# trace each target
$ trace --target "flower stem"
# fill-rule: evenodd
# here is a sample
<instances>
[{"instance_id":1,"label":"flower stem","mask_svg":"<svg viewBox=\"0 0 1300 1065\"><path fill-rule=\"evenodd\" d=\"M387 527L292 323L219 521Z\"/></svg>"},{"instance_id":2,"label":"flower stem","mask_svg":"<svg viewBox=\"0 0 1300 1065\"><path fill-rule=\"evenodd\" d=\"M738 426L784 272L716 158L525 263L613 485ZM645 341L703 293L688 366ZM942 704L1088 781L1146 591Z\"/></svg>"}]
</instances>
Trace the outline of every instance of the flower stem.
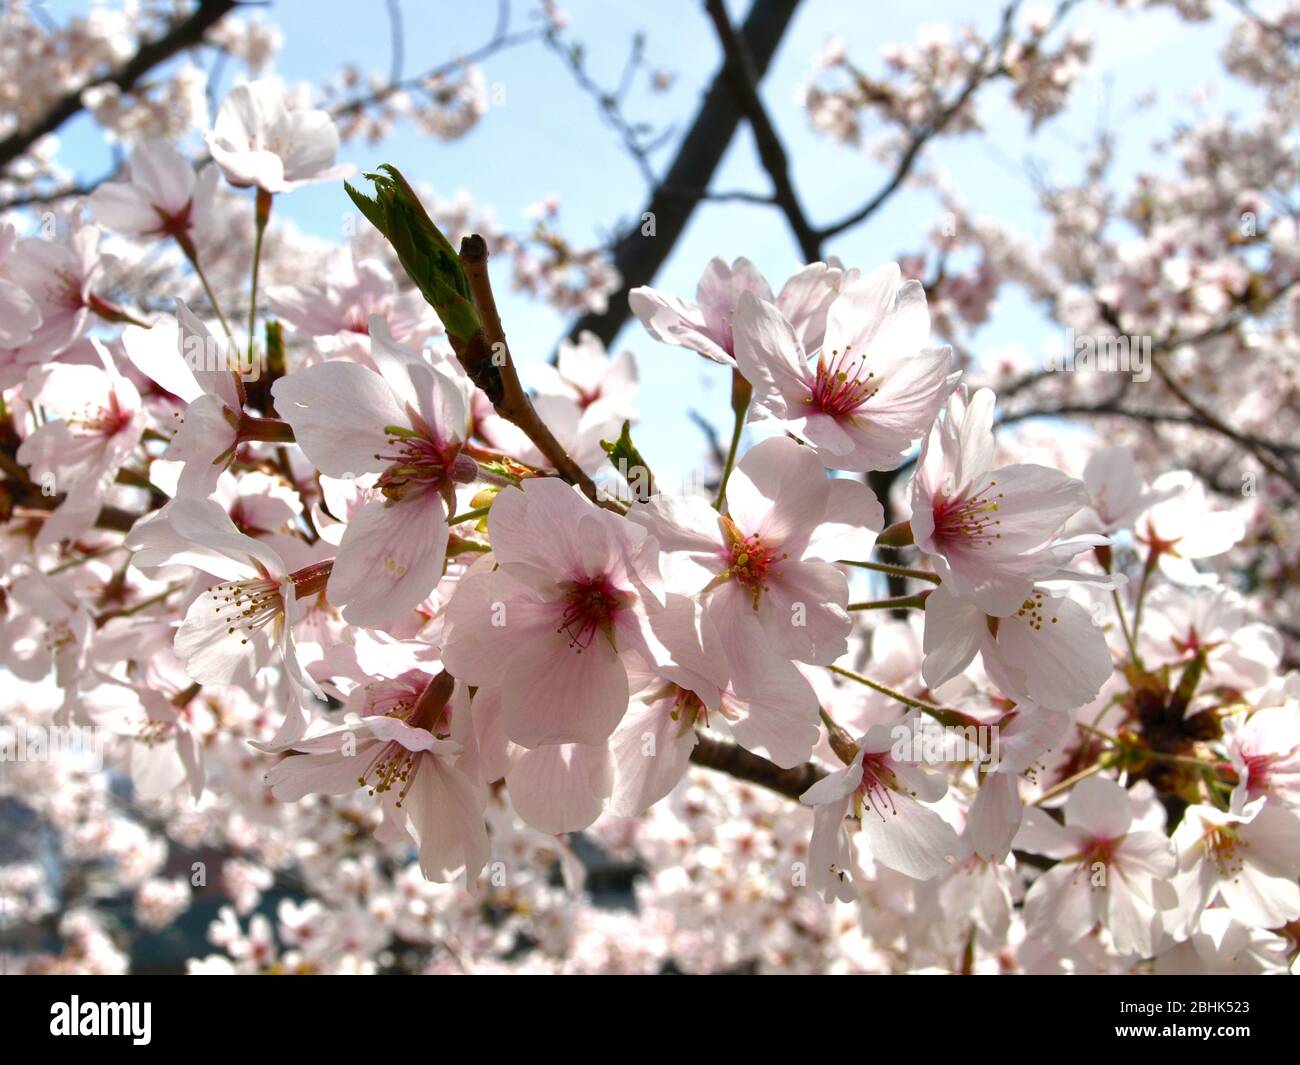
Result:
<instances>
[{"instance_id":1,"label":"flower stem","mask_svg":"<svg viewBox=\"0 0 1300 1065\"><path fill-rule=\"evenodd\" d=\"M483 237L473 234L462 240L459 259L481 324L476 334L466 339L449 334L453 349L472 380L487 394L498 414L519 427L551 464L564 480L579 487L594 504L621 514L628 510L625 505L603 494L593 480L566 451L537 412L519 380L496 305L488 272L488 249Z\"/></svg>"},{"instance_id":2,"label":"flower stem","mask_svg":"<svg viewBox=\"0 0 1300 1065\"><path fill-rule=\"evenodd\" d=\"M922 700L914 698L855 672L835 665L826 667L832 672L865 685L872 689L909 707L922 711L946 725L962 726L973 723L971 719L957 711L940 707Z\"/></svg>"},{"instance_id":3,"label":"flower stem","mask_svg":"<svg viewBox=\"0 0 1300 1065\"><path fill-rule=\"evenodd\" d=\"M1097 762L1050 787L1026 805L1037 806L1063 792L1071 788L1076 784L1102 770L1103 766L1101 762Z\"/></svg>"},{"instance_id":4,"label":"flower stem","mask_svg":"<svg viewBox=\"0 0 1300 1065\"><path fill-rule=\"evenodd\" d=\"M1082 731L1112 744L1117 748L1121 746L1121 741L1113 735L1095 727L1082 722L1076 722L1076 727Z\"/></svg>"},{"instance_id":5,"label":"flower stem","mask_svg":"<svg viewBox=\"0 0 1300 1065\"><path fill-rule=\"evenodd\" d=\"M185 588L185 582L177 582L170 585L160 593L145 599L132 606L115 609L96 615L94 620L97 627L114 618L133 616L141 611L165 601L171 595Z\"/></svg>"},{"instance_id":6,"label":"flower stem","mask_svg":"<svg viewBox=\"0 0 1300 1065\"><path fill-rule=\"evenodd\" d=\"M848 565L893 576L909 578L928 582L937 585L941 584L941 578L936 574L917 569L885 563L853 560L838 560L837 564Z\"/></svg>"},{"instance_id":7,"label":"flower stem","mask_svg":"<svg viewBox=\"0 0 1300 1065\"><path fill-rule=\"evenodd\" d=\"M1151 574L1157 563L1157 553L1153 550L1147 558L1139 584L1132 627L1132 634L1135 642L1139 634L1144 602Z\"/></svg>"},{"instance_id":8,"label":"flower stem","mask_svg":"<svg viewBox=\"0 0 1300 1065\"><path fill-rule=\"evenodd\" d=\"M928 590L912 595L899 596L876 600L851 603L846 607L850 611L858 611L881 610L912 607L920 609L924 609L926 599L929 594Z\"/></svg>"},{"instance_id":9,"label":"flower stem","mask_svg":"<svg viewBox=\"0 0 1300 1065\"><path fill-rule=\"evenodd\" d=\"M255 235L251 279L251 288L249 312L249 337L248 358L251 366L256 342L256 316L260 263L264 233L268 222L273 200L271 194L259 187L256 198Z\"/></svg>"},{"instance_id":10,"label":"flower stem","mask_svg":"<svg viewBox=\"0 0 1300 1065\"><path fill-rule=\"evenodd\" d=\"M1119 621L1133 664L1139 669L1143 669L1143 665L1132 633L1128 625L1123 604L1117 589L1112 589L1112 595Z\"/></svg>"},{"instance_id":11,"label":"flower stem","mask_svg":"<svg viewBox=\"0 0 1300 1065\"><path fill-rule=\"evenodd\" d=\"M737 370L733 370L731 404L734 415L733 430L728 453L724 465L714 506L716 510L721 511L725 501L727 484L734 467L752 392L752 386Z\"/></svg>"},{"instance_id":12,"label":"flower stem","mask_svg":"<svg viewBox=\"0 0 1300 1065\"><path fill-rule=\"evenodd\" d=\"M222 309L199 262L197 253L192 253L192 244L187 251L187 256L199 280L208 300L220 322L228 340L233 348L235 341L234 334ZM259 247L261 234L259 229L258 235ZM181 246L186 249L186 244Z\"/></svg>"},{"instance_id":13,"label":"flower stem","mask_svg":"<svg viewBox=\"0 0 1300 1065\"><path fill-rule=\"evenodd\" d=\"M487 515L490 510L490 506L483 506L485 507L476 508L448 518L448 525L454 525L465 522L477 520Z\"/></svg>"}]
</instances>

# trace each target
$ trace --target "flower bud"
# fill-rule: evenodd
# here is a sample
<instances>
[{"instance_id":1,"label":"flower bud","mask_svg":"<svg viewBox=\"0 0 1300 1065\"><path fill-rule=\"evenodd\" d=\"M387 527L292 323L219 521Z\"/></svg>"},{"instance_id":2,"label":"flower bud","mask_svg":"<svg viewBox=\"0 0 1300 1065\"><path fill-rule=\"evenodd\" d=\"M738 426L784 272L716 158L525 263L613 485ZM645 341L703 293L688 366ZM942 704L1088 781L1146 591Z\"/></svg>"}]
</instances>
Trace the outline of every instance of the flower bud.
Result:
<instances>
[{"instance_id":1,"label":"flower bud","mask_svg":"<svg viewBox=\"0 0 1300 1065\"><path fill-rule=\"evenodd\" d=\"M366 173L377 189L374 198L369 198L346 182L345 189L358 208L393 246L405 271L437 313L449 336L460 341L469 341L481 328L479 317L473 303L467 278L456 251L430 218L413 190L396 168L382 163L378 173Z\"/></svg>"}]
</instances>

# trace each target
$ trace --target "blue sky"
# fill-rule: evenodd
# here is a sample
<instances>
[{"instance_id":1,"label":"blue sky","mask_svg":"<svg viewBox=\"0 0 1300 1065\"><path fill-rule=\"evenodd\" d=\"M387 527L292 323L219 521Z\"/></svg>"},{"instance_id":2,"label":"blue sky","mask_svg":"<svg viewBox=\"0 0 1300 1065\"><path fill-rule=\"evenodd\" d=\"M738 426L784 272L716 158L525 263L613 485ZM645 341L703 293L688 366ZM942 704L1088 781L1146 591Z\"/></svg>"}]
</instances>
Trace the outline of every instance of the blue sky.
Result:
<instances>
[{"instance_id":1,"label":"blue sky","mask_svg":"<svg viewBox=\"0 0 1300 1065\"><path fill-rule=\"evenodd\" d=\"M1066 114L1030 139L1025 118L1008 106L1005 86L991 85L979 99L988 137L945 138L929 157L979 215L1004 219L1035 233L1041 229L1023 164L1030 156L1046 174L1072 181L1084 158L1082 146L1106 109L1120 115L1117 177L1169 169L1174 161L1149 149L1180 118L1194 116L1188 92L1217 80L1219 96L1210 106L1248 114L1253 99L1224 78L1218 58L1229 19L1188 25L1166 10L1129 13L1086 0L1068 18L1067 27L1088 30L1095 41L1094 67ZM382 146L348 145L340 158L366 168L385 160L447 197L465 189L509 231L527 229L526 208L552 193L561 199L561 228L577 241L604 241L619 221L638 215L648 192L642 175L558 57L538 43L497 54L483 63L487 79L505 97L468 136L450 143L423 137L404 125ZM912 41L920 26L973 20L987 33L996 26L1002 4L987 0L897 0L888 6L849 0L804 0L761 91L784 138L804 203L815 224L837 218L868 199L887 173L863 152L836 147L811 130L793 95L829 35L843 36L857 65L875 70L882 44ZM626 108L630 118L684 130L721 57L710 25L696 0L568 0L569 38L584 42L590 74L604 85L618 82L634 32L644 32L647 67L671 70L677 78L668 93L650 94L643 75ZM726 432L728 372L680 349L655 344L633 322L614 346L632 348L641 367L643 424L634 436L652 464L689 465L699 456L703 439L686 415L693 406ZM275 72L290 81L323 82L349 60L367 72L388 70L389 26L383 0L280 0L266 10L286 34ZM654 284L688 296L709 257L747 255L777 287L800 263L783 218L774 209L742 204L710 204L700 209ZM496 3L455 0L403 0L406 74L410 75L487 41L496 18ZM850 265L869 268L919 246L936 221L938 209L930 195L903 189L871 222L831 242L827 249ZM511 292L501 282L498 295L513 349L522 361L546 358L567 326L563 316ZM1015 342L1036 355L1053 327L1015 296L1003 299L973 346L978 353ZM309 232L336 240L348 205L339 186L314 186L280 199L276 211ZM713 188L769 191L746 129L727 153ZM66 156L84 177L100 174L108 167L107 148L84 119L69 130ZM1160 103L1146 114L1126 114L1137 93L1157 89ZM514 0L514 27L529 25L532 4ZM654 157L661 171L672 157L675 138ZM55 18L86 5L46 4ZM729 4L738 23L749 6L744 0ZM233 65L224 72L223 90L241 73Z\"/></svg>"}]
</instances>

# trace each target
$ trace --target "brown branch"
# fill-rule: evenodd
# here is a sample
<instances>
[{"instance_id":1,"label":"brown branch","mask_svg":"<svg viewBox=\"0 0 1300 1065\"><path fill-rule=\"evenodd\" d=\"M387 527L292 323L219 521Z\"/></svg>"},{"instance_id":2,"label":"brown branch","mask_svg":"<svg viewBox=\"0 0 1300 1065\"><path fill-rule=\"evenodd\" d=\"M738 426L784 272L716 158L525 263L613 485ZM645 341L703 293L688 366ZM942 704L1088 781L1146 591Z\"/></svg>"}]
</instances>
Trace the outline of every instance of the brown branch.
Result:
<instances>
[{"instance_id":1,"label":"brown branch","mask_svg":"<svg viewBox=\"0 0 1300 1065\"><path fill-rule=\"evenodd\" d=\"M628 154L637 166L647 184L652 187L657 183L649 153L663 141L663 135L649 136L644 129L630 121L623 112L622 103L631 84L630 78L641 63L644 39L639 36L634 39L631 55L627 63L618 90L607 91L591 77L587 71L581 50L575 46L567 46L560 38L555 30L551 29L544 36L545 43L565 63L578 86L597 103L603 120L618 133ZM672 130L665 130L664 135L670 135Z\"/></svg>"},{"instance_id":2,"label":"brown branch","mask_svg":"<svg viewBox=\"0 0 1300 1065\"><path fill-rule=\"evenodd\" d=\"M1225 437L1245 449L1269 472L1285 481L1293 490L1300 494L1300 479L1288 456L1286 447L1234 429L1188 392L1164 363L1161 356L1182 346L1191 346L1229 334L1241 324L1241 319L1235 314L1191 339L1167 338L1152 345L1151 364L1164 385L1196 418L1191 424ZM1102 303L1100 310L1102 319L1119 333L1123 334L1123 327L1114 309ZM1288 283L1275 294L1275 299L1293 287ZM1116 407L1122 396L1122 391L1115 399ZM1115 413L1128 413L1120 408Z\"/></svg>"},{"instance_id":3,"label":"brown branch","mask_svg":"<svg viewBox=\"0 0 1300 1065\"><path fill-rule=\"evenodd\" d=\"M806 262L820 261L823 257L821 236L809 221L800 202L789 172L789 162L785 148L758 93L759 74L745 39L736 34L722 0L707 0L706 8L728 61L724 68L743 113L754 135L760 160L772 183L773 201L781 210L793 232Z\"/></svg>"},{"instance_id":4,"label":"brown branch","mask_svg":"<svg viewBox=\"0 0 1300 1065\"><path fill-rule=\"evenodd\" d=\"M520 428L565 480L576 485L596 504L622 510L611 501L603 498L596 484L568 454L537 413L519 379L495 302L488 269L489 254L486 242L479 234L463 238L459 257L465 271L474 303L479 313L481 329L458 354L472 379L479 381L489 366L497 368L500 388L485 389L499 414Z\"/></svg>"},{"instance_id":5,"label":"brown branch","mask_svg":"<svg viewBox=\"0 0 1300 1065\"><path fill-rule=\"evenodd\" d=\"M1093 403L1065 403L1042 407L1031 407L1006 414L997 420L996 426L1037 418L1076 415L1102 417L1119 417L1154 425L1165 424L1186 426L1225 437L1252 448L1261 448L1281 454L1300 454L1300 445L1285 444L1235 430L1225 433L1196 415L1179 412L1126 408L1114 400L1104 400Z\"/></svg>"},{"instance_id":6,"label":"brown branch","mask_svg":"<svg viewBox=\"0 0 1300 1065\"><path fill-rule=\"evenodd\" d=\"M827 775L828 770L812 761L789 769L783 769L767 759L748 751L736 744L715 739L703 734L698 734L697 743L691 754L691 762L698 766L725 773L738 779L759 785L786 797L796 800L814 784Z\"/></svg>"},{"instance_id":7,"label":"brown branch","mask_svg":"<svg viewBox=\"0 0 1300 1065\"><path fill-rule=\"evenodd\" d=\"M956 97L927 123L913 134L892 175L868 202L840 220L820 230L819 237L824 241L860 224L877 211L894 193L909 175L926 144L945 129L967 103L981 85L1003 72L1000 56L1010 38L1020 0L1013 0L1003 11L999 30L986 44L979 59L975 62L965 84ZM1057 12L1057 20L1076 0L1064 0ZM996 53L1000 61L989 66L988 59Z\"/></svg>"},{"instance_id":8,"label":"brown branch","mask_svg":"<svg viewBox=\"0 0 1300 1065\"><path fill-rule=\"evenodd\" d=\"M492 36L487 42L465 54L427 69L418 75L406 78L391 77L388 83L364 95L337 105L329 111L335 119L351 115L384 101L401 91L427 88L427 83L488 58L499 51L542 38L546 31L535 29L525 30L514 33L508 32L510 18L509 3L505 0L498 3L498 17ZM394 37L394 52L391 73L395 73L400 65L396 37Z\"/></svg>"},{"instance_id":9,"label":"brown branch","mask_svg":"<svg viewBox=\"0 0 1300 1065\"><path fill-rule=\"evenodd\" d=\"M606 312L585 314L573 324L569 334L575 340L584 331L591 331L608 347L631 314L627 296L633 288L650 283L676 244L708 186L742 118L731 83L734 58L729 56L715 75L665 177L651 195L642 212L614 246L613 263L624 282L610 298ZM753 60L755 80L762 78L794 15L799 0L755 0L740 32ZM655 231L653 236L642 235L642 217L646 214L654 215Z\"/></svg>"},{"instance_id":10,"label":"brown branch","mask_svg":"<svg viewBox=\"0 0 1300 1065\"><path fill-rule=\"evenodd\" d=\"M96 79L67 92L57 100L37 119L0 141L0 170L25 153L41 138L53 133L84 108L82 97L87 89L101 85L112 85L127 93L149 72L183 50L201 42L207 31L236 6L236 0L200 0L196 9L187 17L175 23L162 37L141 45L133 56L107 77Z\"/></svg>"},{"instance_id":11,"label":"brown branch","mask_svg":"<svg viewBox=\"0 0 1300 1065\"><path fill-rule=\"evenodd\" d=\"M1265 446L1258 439L1243 433L1231 427L1188 393L1164 364L1159 354L1153 354L1151 361L1157 374L1165 385L1199 420L1204 427L1226 437L1246 449L1265 469L1284 480L1295 491L1300 492L1300 478L1286 462L1275 458L1270 452L1272 445Z\"/></svg>"}]
</instances>

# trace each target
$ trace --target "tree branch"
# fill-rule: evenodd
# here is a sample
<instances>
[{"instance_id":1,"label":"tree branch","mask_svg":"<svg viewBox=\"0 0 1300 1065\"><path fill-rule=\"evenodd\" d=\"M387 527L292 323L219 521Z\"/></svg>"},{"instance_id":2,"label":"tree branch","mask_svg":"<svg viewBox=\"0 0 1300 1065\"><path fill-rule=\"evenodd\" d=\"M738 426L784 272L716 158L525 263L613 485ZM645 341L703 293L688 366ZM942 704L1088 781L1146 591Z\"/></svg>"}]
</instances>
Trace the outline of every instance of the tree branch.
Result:
<instances>
[{"instance_id":1,"label":"tree branch","mask_svg":"<svg viewBox=\"0 0 1300 1065\"><path fill-rule=\"evenodd\" d=\"M583 331L592 331L608 347L631 314L627 296L633 288L650 283L684 231L690 217L702 198L742 117L730 80L736 59L728 56L715 76L664 179L652 193L642 214L614 246L613 264L624 280L619 290L611 296L606 312L585 314L573 324L569 336L575 340ZM762 79L798 5L798 0L755 0L740 32L753 60L755 79ZM641 216L653 214L656 226L653 237L642 235Z\"/></svg>"},{"instance_id":2,"label":"tree branch","mask_svg":"<svg viewBox=\"0 0 1300 1065\"><path fill-rule=\"evenodd\" d=\"M64 94L36 120L0 141L0 170L29 150L40 138L53 133L84 108L82 97L86 89L101 85L113 85L127 93L149 72L183 50L201 42L207 31L236 6L236 0L201 0L192 14L176 23L161 37L140 46L134 55L109 76L82 85Z\"/></svg>"},{"instance_id":3,"label":"tree branch","mask_svg":"<svg viewBox=\"0 0 1300 1065\"><path fill-rule=\"evenodd\" d=\"M760 160L772 183L773 189L772 201L780 208L790 226L799 245L805 262L819 261L823 258L821 238L806 216L790 175L788 157L784 146L758 93L758 73L746 41L735 33L722 0L707 0L706 7L728 61L724 68L743 113L754 135Z\"/></svg>"},{"instance_id":4,"label":"tree branch","mask_svg":"<svg viewBox=\"0 0 1300 1065\"><path fill-rule=\"evenodd\" d=\"M814 784L827 775L828 770L812 761L790 769L782 769L774 763L733 743L719 740L703 734L697 734L697 743L691 754L691 762L695 765L725 773L741 780L756 784L789 798L796 800Z\"/></svg>"},{"instance_id":5,"label":"tree branch","mask_svg":"<svg viewBox=\"0 0 1300 1065\"><path fill-rule=\"evenodd\" d=\"M496 306L488 271L488 250L486 242L479 234L473 234L462 241L460 257L481 322L481 329L464 352L457 352L471 377L477 382L484 362L497 368L501 387L499 395L488 394L498 413L521 429L564 479L578 486L595 504L613 506L612 502L604 499L593 481L568 454L537 413L520 382Z\"/></svg>"},{"instance_id":6,"label":"tree branch","mask_svg":"<svg viewBox=\"0 0 1300 1065\"><path fill-rule=\"evenodd\" d=\"M963 88L954 99L928 122L913 134L891 177L866 204L838 221L820 230L819 235L822 240L831 238L863 222L878 210L893 194L909 175L925 145L942 131L967 103L981 85L1002 71L1000 62L989 66L988 61L991 55L1000 55L1009 41L1020 0L1013 0L1003 11L1000 27L994 37L987 42L979 59L974 65ZM1076 0L1064 0L1057 12L1057 20Z\"/></svg>"}]
</instances>

